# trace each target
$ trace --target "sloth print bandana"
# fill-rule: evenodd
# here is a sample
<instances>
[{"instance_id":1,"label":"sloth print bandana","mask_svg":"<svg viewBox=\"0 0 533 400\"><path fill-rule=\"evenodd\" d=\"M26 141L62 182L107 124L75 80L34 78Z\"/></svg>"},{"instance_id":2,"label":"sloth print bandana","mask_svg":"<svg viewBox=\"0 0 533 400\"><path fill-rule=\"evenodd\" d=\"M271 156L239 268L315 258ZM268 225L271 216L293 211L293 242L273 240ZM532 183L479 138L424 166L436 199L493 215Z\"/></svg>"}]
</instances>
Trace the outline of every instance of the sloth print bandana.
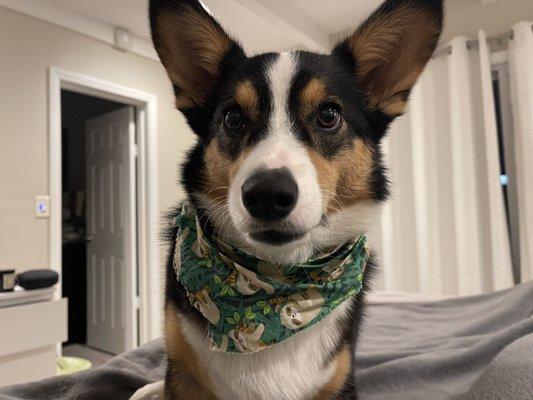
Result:
<instances>
[{"instance_id":1,"label":"sloth print bandana","mask_svg":"<svg viewBox=\"0 0 533 400\"><path fill-rule=\"evenodd\" d=\"M207 319L211 350L222 352L253 353L278 343L320 321L339 305L362 290L363 275L369 258L369 253L365 236L360 236L355 240L347 243L328 254L302 264L290 265L279 265L267 262L242 252L235 248L205 235L200 227L195 210L186 202L175 221L178 228L174 258L174 266L178 280L185 286L190 303Z\"/></svg>"}]
</instances>

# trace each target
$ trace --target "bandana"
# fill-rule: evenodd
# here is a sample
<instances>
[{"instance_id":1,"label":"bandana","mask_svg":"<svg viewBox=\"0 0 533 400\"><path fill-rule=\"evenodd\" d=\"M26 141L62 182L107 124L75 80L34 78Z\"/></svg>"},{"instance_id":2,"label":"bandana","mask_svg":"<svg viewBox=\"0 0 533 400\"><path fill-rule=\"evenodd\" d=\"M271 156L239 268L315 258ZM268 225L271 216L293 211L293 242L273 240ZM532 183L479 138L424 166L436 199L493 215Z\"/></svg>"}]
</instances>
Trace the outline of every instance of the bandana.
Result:
<instances>
[{"instance_id":1,"label":"bandana","mask_svg":"<svg viewBox=\"0 0 533 400\"><path fill-rule=\"evenodd\" d=\"M278 343L320 321L343 302L361 291L364 271L369 257L365 236L359 236L356 240L347 243L330 253L302 264L288 265L278 265L259 259L204 234L194 210L189 204L184 203L181 214L175 219L178 229L174 259L174 268L179 281L184 285L190 302L208 321L208 332L211 350L222 352L253 353Z\"/></svg>"}]
</instances>

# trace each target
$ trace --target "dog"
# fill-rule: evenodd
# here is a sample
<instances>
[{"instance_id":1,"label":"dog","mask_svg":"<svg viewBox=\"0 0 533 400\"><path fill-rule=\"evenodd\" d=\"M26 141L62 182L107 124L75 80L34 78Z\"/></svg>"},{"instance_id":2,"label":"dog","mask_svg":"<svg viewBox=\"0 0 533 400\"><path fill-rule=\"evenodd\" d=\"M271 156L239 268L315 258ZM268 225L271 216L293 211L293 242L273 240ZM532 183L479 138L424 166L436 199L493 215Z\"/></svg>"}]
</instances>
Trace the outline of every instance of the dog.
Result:
<instances>
[{"instance_id":1,"label":"dog","mask_svg":"<svg viewBox=\"0 0 533 400\"><path fill-rule=\"evenodd\" d=\"M296 51L247 56L240 45L230 37L197 0L150 0L149 11L153 42L173 86L176 107L184 116L198 140L182 165L181 180L203 231L258 259L281 265L298 264L363 234L379 215L380 205L388 197L388 184L380 146L390 124L405 111L410 92L436 48L443 26L444 0L387 0L357 28L327 54ZM357 399L354 374L356 341L363 313L365 291L370 282L373 263L368 263L360 292L344 301L319 322L268 348L259 339L267 328L261 325L232 330L228 338L243 350L253 350L252 355L214 351L208 347L207 324L219 322L220 316L207 291L198 293L193 300L177 276L175 259L177 227L168 233L171 248L167 268L165 319L165 335L168 365L165 381L143 388L136 398L158 398L188 400L254 400ZM324 303L319 294L310 291L279 307L285 327L295 329L315 318L317 313L298 310L298 301ZM254 273L235 271L236 290L245 295L272 292L272 287L259 280Z\"/></svg>"}]
</instances>

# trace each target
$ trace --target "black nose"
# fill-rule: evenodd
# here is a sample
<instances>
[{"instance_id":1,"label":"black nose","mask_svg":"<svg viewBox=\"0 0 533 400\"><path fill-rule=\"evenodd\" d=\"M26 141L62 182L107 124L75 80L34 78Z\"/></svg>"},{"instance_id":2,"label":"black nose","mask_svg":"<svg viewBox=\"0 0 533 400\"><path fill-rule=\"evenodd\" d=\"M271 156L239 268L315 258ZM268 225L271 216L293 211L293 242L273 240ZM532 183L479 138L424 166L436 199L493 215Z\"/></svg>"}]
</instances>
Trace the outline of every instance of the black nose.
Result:
<instances>
[{"instance_id":1,"label":"black nose","mask_svg":"<svg viewBox=\"0 0 533 400\"><path fill-rule=\"evenodd\" d=\"M291 173L287 168L278 168L280 169L262 170L255 173L245 181L242 187L242 196L243 204L251 215L256 218L261 220L272 221L283 218L289 214L295 207L298 197L298 186Z\"/></svg>"}]
</instances>

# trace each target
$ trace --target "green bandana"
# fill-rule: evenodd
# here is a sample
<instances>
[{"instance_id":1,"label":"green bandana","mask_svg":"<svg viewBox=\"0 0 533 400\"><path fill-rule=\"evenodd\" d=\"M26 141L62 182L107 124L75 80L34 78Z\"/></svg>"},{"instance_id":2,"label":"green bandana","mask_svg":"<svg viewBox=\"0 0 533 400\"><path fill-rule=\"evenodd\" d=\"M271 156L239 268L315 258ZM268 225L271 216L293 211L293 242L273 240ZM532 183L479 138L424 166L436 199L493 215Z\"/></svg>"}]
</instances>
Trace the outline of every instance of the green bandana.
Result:
<instances>
[{"instance_id":1,"label":"green bandana","mask_svg":"<svg viewBox=\"0 0 533 400\"><path fill-rule=\"evenodd\" d=\"M361 236L354 241L347 243L328 255L297 265L277 265L258 259L224 243L204 236L194 209L185 202L181 213L176 219L178 230L174 260L176 275L187 291L190 303L209 321L209 335L212 351L253 353L282 341L321 320L344 301L362 290L363 275L369 256L365 235Z\"/></svg>"}]
</instances>

